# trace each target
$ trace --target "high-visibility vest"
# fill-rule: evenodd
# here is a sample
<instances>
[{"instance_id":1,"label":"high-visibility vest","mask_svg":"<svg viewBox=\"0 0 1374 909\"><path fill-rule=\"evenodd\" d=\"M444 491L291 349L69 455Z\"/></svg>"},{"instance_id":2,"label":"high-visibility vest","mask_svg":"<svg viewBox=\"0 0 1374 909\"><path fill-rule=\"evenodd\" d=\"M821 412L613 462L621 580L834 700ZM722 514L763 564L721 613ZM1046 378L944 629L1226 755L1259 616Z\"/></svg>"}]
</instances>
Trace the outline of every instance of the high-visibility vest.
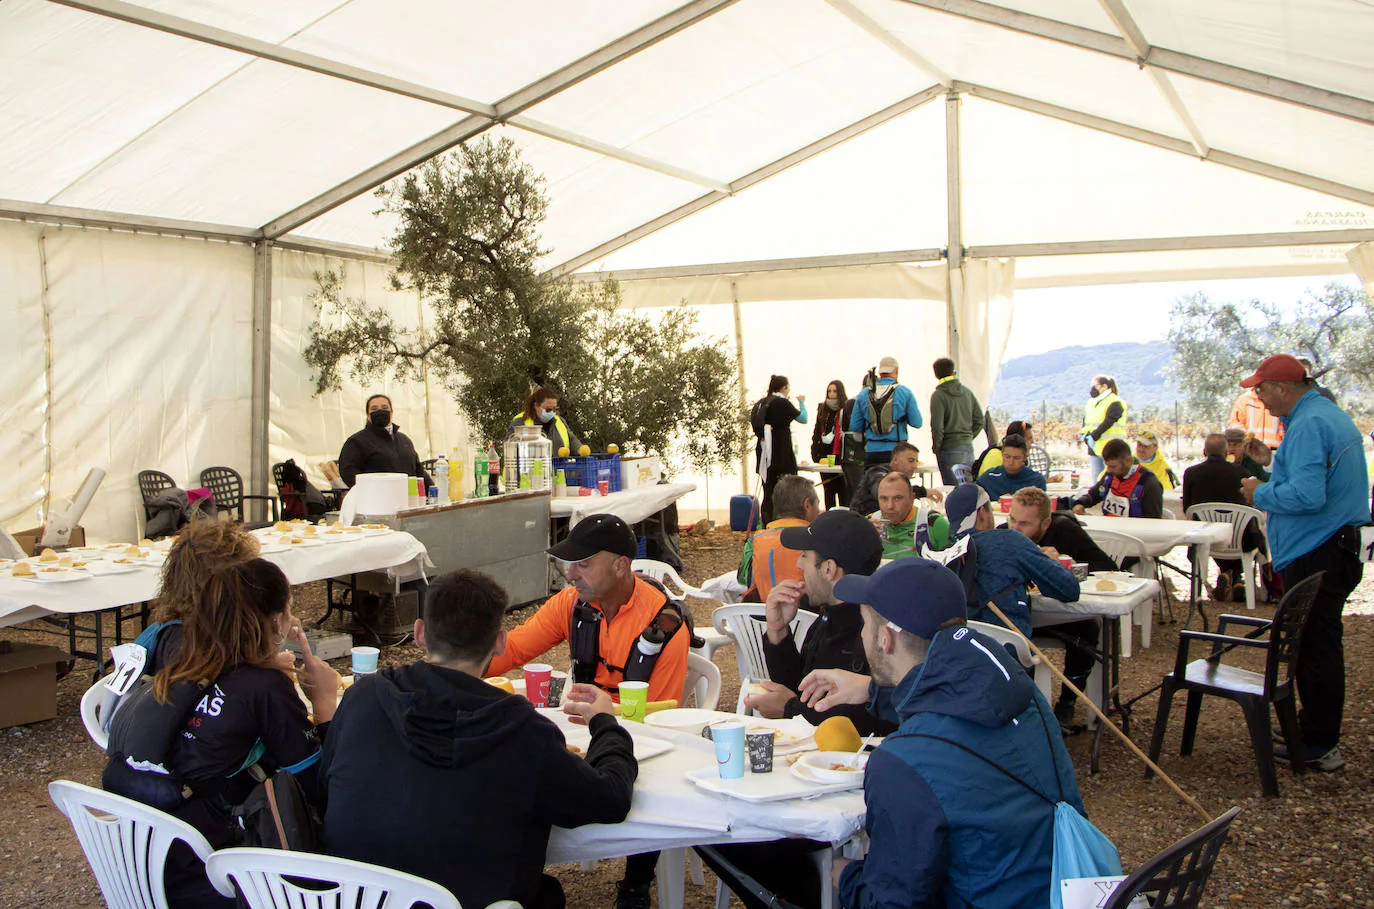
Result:
<instances>
[{"instance_id":1,"label":"high-visibility vest","mask_svg":"<svg viewBox=\"0 0 1374 909\"><path fill-rule=\"evenodd\" d=\"M554 453L556 456L560 448L569 448L572 455L576 455L576 452L571 451L570 435L567 427L560 415L555 415L553 423L557 438L553 440ZM528 426L543 425L528 417L524 417L522 424ZM522 415L518 413L514 419L519 420Z\"/></svg>"},{"instance_id":2,"label":"high-visibility vest","mask_svg":"<svg viewBox=\"0 0 1374 909\"><path fill-rule=\"evenodd\" d=\"M1100 455L1101 448L1107 440L1115 437L1125 439L1126 435L1127 404L1116 393L1108 392L1090 400L1085 404L1083 434L1087 435L1097 428L1106 417L1106 412L1112 403L1121 403L1122 415L1096 442L1089 442L1091 452L1095 455Z\"/></svg>"}]
</instances>

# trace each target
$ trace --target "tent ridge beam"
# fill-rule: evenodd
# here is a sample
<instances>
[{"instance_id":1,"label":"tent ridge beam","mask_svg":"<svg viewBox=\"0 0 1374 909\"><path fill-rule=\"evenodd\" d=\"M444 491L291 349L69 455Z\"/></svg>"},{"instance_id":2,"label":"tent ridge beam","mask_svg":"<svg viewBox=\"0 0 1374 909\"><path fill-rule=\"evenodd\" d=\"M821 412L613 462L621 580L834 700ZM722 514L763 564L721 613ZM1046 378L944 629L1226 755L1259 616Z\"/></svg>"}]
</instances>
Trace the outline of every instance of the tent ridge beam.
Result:
<instances>
[{"instance_id":1,"label":"tent ridge beam","mask_svg":"<svg viewBox=\"0 0 1374 909\"><path fill-rule=\"evenodd\" d=\"M966 252L970 258L1025 258L1030 257L1194 250L1265 248L1291 246L1319 246L1353 244L1374 239L1374 228L1341 230L1193 236L1165 238L991 245L970 247Z\"/></svg>"},{"instance_id":2,"label":"tent ridge beam","mask_svg":"<svg viewBox=\"0 0 1374 909\"><path fill-rule=\"evenodd\" d=\"M909 112L946 92L945 86L936 84L833 132L730 183L726 192L710 192L546 270L546 274L555 277L565 275L716 203L890 120Z\"/></svg>"},{"instance_id":3,"label":"tent ridge beam","mask_svg":"<svg viewBox=\"0 0 1374 909\"><path fill-rule=\"evenodd\" d=\"M1121 137L1193 157L1197 156L1191 142L1091 114L975 84L956 83L957 87L984 99ZM1374 208L1374 192L1303 173L1266 162L1212 148L1200 159Z\"/></svg>"},{"instance_id":4,"label":"tent ridge beam","mask_svg":"<svg viewBox=\"0 0 1374 909\"><path fill-rule=\"evenodd\" d=\"M739 0L694 0L619 38L548 76L512 93L494 104L495 119L472 115L352 177L264 225L261 230L266 238L275 239L488 129L497 122L508 119L568 88L733 4Z\"/></svg>"},{"instance_id":5,"label":"tent ridge beam","mask_svg":"<svg viewBox=\"0 0 1374 909\"><path fill-rule=\"evenodd\" d=\"M679 278L747 275L753 273L841 267L863 267L877 265L938 261L944 257L944 251L938 247L897 251L738 261L734 262L599 272L579 272L568 275L568 279L581 283L597 283L604 280L622 282Z\"/></svg>"},{"instance_id":6,"label":"tent ridge beam","mask_svg":"<svg viewBox=\"0 0 1374 909\"><path fill-rule=\"evenodd\" d=\"M875 38L926 75L935 79L940 84L949 88L953 83L953 79L936 65L919 52L859 8L850 0L825 0L829 5L871 36Z\"/></svg>"},{"instance_id":7,"label":"tent ridge beam","mask_svg":"<svg viewBox=\"0 0 1374 909\"><path fill-rule=\"evenodd\" d=\"M270 42L118 0L49 0L54 3L262 59L463 112L495 118L497 109L492 105L306 52L284 47Z\"/></svg>"},{"instance_id":8,"label":"tent ridge beam","mask_svg":"<svg viewBox=\"0 0 1374 909\"><path fill-rule=\"evenodd\" d=\"M1283 102L1374 125L1374 101L1321 88L1156 46L1151 47L1145 59L1139 60L1127 39L1068 23L1010 9L980 0L900 0L908 4L1114 57Z\"/></svg>"},{"instance_id":9,"label":"tent ridge beam","mask_svg":"<svg viewBox=\"0 0 1374 909\"><path fill-rule=\"evenodd\" d=\"M660 160L647 156L526 116L509 117L508 125L570 145L665 175L696 184L705 188L717 191L728 191L728 184Z\"/></svg>"},{"instance_id":10,"label":"tent ridge beam","mask_svg":"<svg viewBox=\"0 0 1374 909\"><path fill-rule=\"evenodd\" d=\"M252 228L204 222L120 213L53 204L0 199L0 218L54 224L59 226L86 227L111 230L179 235L196 238L253 243L262 238L261 232Z\"/></svg>"}]
</instances>

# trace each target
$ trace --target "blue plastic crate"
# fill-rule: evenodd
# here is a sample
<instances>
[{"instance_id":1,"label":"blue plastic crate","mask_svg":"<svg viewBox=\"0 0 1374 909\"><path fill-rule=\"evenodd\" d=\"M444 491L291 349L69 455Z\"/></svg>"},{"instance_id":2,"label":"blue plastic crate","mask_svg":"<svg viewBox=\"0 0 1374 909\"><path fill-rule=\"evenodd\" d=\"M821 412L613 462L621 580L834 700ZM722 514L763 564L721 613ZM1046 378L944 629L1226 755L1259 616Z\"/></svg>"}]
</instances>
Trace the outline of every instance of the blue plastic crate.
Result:
<instances>
[{"instance_id":1,"label":"blue plastic crate","mask_svg":"<svg viewBox=\"0 0 1374 909\"><path fill-rule=\"evenodd\" d=\"M609 492L617 492L621 490L620 454L594 454L583 457L553 457L552 467L554 471L563 470L567 485L576 486L596 487L599 481L607 481Z\"/></svg>"},{"instance_id":2,"label":"blue plastic crate","mask_svg":"<svg viewBox=\"0 0 1374 909\"><path fill-rule=\"evenodd\" d=\"M636 559L647 559L647 538L643 536L638 536L636 539Z\"/></svg>"}]
</instances>

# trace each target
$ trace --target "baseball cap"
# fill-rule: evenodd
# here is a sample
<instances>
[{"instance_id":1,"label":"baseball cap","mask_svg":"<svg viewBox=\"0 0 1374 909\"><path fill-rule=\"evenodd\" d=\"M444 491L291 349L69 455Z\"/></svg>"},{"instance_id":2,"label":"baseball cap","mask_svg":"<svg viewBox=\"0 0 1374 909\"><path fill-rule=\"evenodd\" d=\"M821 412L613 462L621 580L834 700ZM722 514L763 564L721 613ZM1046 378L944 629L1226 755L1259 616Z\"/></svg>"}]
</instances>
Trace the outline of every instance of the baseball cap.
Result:
<instances>
[{"instance_id":1,"label":"baseball cap","mask_svg":"<svg viewBox=\"0 0 1374 909\"><path fill-rule=\"evenodd\" d=\"M882 557L882 540L877 530L869 520L856 512L836 509L822 514L805 527L790 527L782 530L778 540L784 548L800 551L815 551L820 560L831 559L847 574L869 575L879 567Z\"/></svg>"},{"instance_id":2,"label":"baseball cap","mask_svg":"<svg viewBox=\"0 0 1374 909\"><path fill-rule=\"evenodd\" d=\"M966 617L965 591L962 583L954 572L937 562L917 557L893 560L869 577L846 575L835 584L835 595L844 602L866 604L885 619L903 630L927 639L933 637L939 626L951 619L962 619Z\"/></svg>"},{"instance_id":3,"label":"baseball cap","mask_svg":"<svg viewBox=\"0 0 1374 909\"><path fill-rule=\"evenodd\" d=\"M885 356L879 362L879 372L881 373L893 371L899 368L898 362L895 357Z\"/></svg>"},{"instance_id":4,"label":"baseball cap","mask_svg":"<svg viewBox=\"0 0 1374 909\"><path fill-rule=\"evenodd\" d=\"M1225 435L1226 441L1233 444L1243 442L1246 434L1244 429L1232 427L1226 430Z\"/></svg>"},{"instance_id":5,"label":"baseball cap","mask_svg":"<svg viewBox=\"0 0 1374 909\"><path fill-rule=\"evenodd\" d=\"M1137 435L1137 441L1141 441L1157 446L1158 442L1157 436L1152 431L1146 430L1142 430Z\"/></svg>"},{"instance_id":6,"label":"baseball cap","mask_svg":"<svg viewBox=\"0 0 1374 909\"><path fill-rule=\"evenodd\" d=\"M567 538L547 550L550 555L562 561L573 562L582 561L604 551L634 559L637 554L637 545L633 532L621 518L610 514L595 514L587 517L573 526Z\"/></svg>"},{"instance_id":7,"label":"baseball cap","mask_svg":"<svg viewBox=\"0 0 1374 909\"><path fill-rule=\"evenodd\" d=\"M1263 359L1252 375L1241 380L1240 387L1251 388L1264 381L1301 381L1308 377L1307 370L1297 358L1287 354L1278 354Z\"/></svg>"},{"instance_id":8,"label":"baseball cap","mask_svg":"<svg viewBox=\"0 0 1374 909\"><path fill-rule=\"evenodd\" d=\"M945 504L946 516L951 528L952 535L956 537L973 529L976 512L990 503L989 495L981 486L974 484L964 484L957 487L946 497Z\"/></svg>"}]
</instances>

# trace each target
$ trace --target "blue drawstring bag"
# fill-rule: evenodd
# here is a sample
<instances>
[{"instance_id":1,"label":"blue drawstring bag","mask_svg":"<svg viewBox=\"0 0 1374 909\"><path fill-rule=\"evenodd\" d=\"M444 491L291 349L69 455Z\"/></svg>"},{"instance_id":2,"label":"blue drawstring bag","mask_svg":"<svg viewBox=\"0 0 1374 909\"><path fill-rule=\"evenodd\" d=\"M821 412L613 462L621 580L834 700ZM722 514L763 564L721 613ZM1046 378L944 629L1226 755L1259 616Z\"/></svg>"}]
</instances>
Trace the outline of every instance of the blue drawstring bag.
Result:
<instances>
[{"instance_id":1,"label":"blue drawstring bag","mask_svg":"<svg viewBox=\"0 0 1374 909\"><path fill-rule=\"evenodd\" d=\"M1070 804L1060 800L1055 807L1054 842L1051 885L1051 909L1063 909L1061 880L1077 878L1097 878L1122 875L1122 868L1117 848L1104 834Z\"/></svg>"}]
</instances>

